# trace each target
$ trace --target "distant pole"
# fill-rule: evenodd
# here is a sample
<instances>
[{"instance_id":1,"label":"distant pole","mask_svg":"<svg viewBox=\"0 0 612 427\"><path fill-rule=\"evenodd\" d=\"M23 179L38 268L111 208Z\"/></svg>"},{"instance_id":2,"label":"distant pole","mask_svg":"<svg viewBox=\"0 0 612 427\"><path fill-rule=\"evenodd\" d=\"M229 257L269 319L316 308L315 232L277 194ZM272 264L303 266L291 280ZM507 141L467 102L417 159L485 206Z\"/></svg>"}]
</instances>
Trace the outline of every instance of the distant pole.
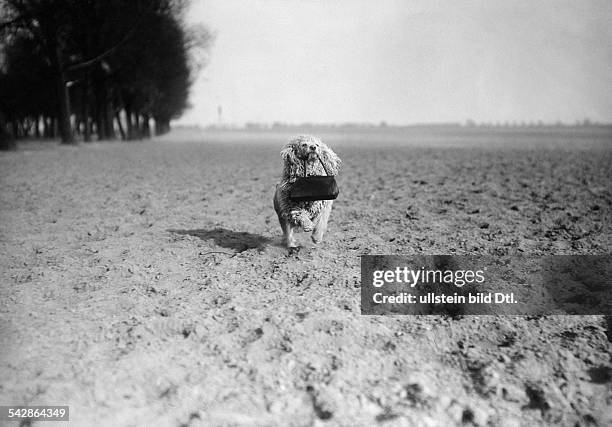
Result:
<instances>
[{"instance_id":1,"label":"distant pole","mask_svg":"<svg viewBox=\"0 0 612 427\"><path fill-rule=\"evenodd\" d=\"M222 124L222 106L220 105L219 104L217 109L218 117L218 125L221 126Z\"/></svg>"}]
</instances>

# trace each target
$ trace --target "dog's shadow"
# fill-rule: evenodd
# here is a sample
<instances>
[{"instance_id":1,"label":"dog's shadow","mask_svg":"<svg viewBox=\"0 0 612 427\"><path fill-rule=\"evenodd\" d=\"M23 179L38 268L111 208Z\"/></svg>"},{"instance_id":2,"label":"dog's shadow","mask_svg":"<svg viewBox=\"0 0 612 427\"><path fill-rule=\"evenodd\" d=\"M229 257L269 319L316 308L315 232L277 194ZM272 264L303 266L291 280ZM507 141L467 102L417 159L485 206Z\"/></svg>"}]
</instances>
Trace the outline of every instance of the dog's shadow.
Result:
<instances>
[{"instance_id":1,"label":"dog's shadow","mask_svg":"<svg viewBox=\"0 0 612 427\"><path fill-rule=\"evenodd\" d=\"M214 229L203 229L181 230L171 229L167 231L182 235L188 235L197 237L203 240L208 240L212 239L219 246L241 252L251 249L262 249L273 241L271 239L261 235L247 232L238 232L223 228L216 228Z\"/></svg>"}]
</instances>

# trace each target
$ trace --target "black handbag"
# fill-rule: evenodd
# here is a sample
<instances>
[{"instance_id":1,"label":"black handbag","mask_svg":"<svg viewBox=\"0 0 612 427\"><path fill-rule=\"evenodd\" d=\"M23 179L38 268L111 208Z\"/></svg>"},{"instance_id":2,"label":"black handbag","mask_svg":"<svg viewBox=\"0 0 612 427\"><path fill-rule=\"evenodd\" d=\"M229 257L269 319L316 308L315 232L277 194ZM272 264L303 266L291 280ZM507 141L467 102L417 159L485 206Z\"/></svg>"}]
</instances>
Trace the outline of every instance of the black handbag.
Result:
<instances>
[{"instance_id":1,"label":"black handbag","mask_svg":"<svg viewBox=\"0 0 612 427\"><path fill-rule=\"evenodd\" d=\"M317 157L323 168L327 176L306 176L306 171L307 163L304 159L304 177L299 177L291 186L289 194L290 199L297 202L302 202L322 200L333 200L337 198L339 193L339 189L334 176L330 175L325 165L317 153Z\"/></svg>"}]
</instances>

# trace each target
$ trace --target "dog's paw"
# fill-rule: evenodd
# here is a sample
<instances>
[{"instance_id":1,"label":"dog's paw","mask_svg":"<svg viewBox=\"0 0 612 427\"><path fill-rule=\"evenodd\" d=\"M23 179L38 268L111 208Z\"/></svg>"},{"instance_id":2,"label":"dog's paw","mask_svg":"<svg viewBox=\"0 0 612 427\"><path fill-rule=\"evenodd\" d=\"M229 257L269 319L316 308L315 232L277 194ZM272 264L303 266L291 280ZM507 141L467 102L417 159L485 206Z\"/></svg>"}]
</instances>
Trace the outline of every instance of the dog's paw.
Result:
<instances>
[{"instance_id":1,"label":"dog's paw","mask_svg":"<svg viewBox=\"0 0 612 427\"><path fill-rule=\"evenodd\" d=\"M289 249L290 249L294 248L298 246L298 244L296 240L293 236L285 236L282 241L283 246L284 246Z\"/></svg>"},{"instance_id":2,"label":"dog's paw","mask_svg":"<svg viewBox=\"0 0 612 427\"><path fill-rule=\"evenodd\" d=\"M299 246L295 246L291 247L288 247L288 255L291 256L298 255L301 249L301 247Z\"/></svg>"}]
</instances>

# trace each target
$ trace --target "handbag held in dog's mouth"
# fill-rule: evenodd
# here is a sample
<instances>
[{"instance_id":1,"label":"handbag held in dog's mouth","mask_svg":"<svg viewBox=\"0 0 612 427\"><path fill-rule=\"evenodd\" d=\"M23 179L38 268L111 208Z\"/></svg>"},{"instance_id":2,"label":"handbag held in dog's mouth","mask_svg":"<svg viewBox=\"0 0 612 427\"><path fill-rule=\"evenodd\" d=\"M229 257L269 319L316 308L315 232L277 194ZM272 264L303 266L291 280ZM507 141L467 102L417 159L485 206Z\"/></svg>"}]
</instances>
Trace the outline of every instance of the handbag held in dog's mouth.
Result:
<instances>
[{"instance_id":1,"label":"handbag held in dog's mouth","mask_svg":"<svg viewBox=\"0 0 612 427\"><path fill-rule=\"evenodd\" d=\"M299 178L291 185L289 196L291 200L298 202L325 200L333 200L337 198L339 193L339 189L334 176L330 175L325 165L317 153L317 158L325 170L326 176L306 176L307 162L304 158L304 176Z\"/></svg>"}]
</instances>

